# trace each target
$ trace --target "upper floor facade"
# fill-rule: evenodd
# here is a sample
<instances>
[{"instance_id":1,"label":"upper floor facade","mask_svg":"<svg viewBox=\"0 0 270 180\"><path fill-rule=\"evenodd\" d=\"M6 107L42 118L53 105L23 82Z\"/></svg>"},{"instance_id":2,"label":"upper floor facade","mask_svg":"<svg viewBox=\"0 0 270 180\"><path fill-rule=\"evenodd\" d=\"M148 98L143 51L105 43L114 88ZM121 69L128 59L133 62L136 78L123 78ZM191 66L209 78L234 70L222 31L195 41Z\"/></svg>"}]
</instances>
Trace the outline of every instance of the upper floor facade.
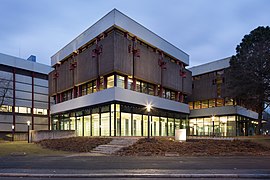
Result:
<instances>
[{"instance_id":1,"label":"upper floor facade","mask_svg":"<svg viewBox=\"0 0 270 180\"><path fill-rule=\"evenodd\" d=\"M188 55L163 39L115 9L114 9L100 20L72 41L52 57L52 65L54 69L49 75L50 88L49 93L54 99L55 103L59 103L82 96L113 87L118 87L154 96L156 96L184 103L186 95L191 94L191 72L185 68L189 62Z\"/></svg>"}]
</instances>

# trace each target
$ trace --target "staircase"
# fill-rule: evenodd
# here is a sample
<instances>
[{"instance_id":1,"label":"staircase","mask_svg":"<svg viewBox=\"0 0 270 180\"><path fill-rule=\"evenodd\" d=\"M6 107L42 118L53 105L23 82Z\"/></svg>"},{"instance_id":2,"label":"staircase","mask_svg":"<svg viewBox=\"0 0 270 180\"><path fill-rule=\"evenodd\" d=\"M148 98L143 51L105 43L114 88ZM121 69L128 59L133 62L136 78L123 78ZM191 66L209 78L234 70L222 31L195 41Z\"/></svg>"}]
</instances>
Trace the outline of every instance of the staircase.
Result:
<instances>
[{"instance_id":1,"label":"staircase","mask_svg":"<svg viewBox=\"0 0 270 180\"><path fill-rule=\"evenodd\" d=\"M123 138L113 138L113 139L109 144L101 145L98 146L91 151L91 153L102 154L110 155L115 153L121 149L125 147L131 146L132 145L136 142L137 142L139 138L129 137L125 138L121 137Z\"/></svg>"}]
</instances>

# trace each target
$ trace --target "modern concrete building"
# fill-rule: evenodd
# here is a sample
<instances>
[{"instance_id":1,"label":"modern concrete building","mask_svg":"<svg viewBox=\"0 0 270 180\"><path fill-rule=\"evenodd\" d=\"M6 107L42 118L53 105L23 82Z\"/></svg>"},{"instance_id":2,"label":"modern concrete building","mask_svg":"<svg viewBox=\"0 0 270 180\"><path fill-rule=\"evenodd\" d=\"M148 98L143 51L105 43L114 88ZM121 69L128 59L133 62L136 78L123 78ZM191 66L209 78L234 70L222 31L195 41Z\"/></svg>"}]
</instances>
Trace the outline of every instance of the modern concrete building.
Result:
<instances>
[{"instance_id":1,"label":"modern concrete building","mask_svg":"<svg viewBox=\"0 0 270 180\"><path fill-rule=\"evenodd\" d=\"M186 128L189 110L188 104L186 104L186 96L191 94L191 72L184 68L189 64L189 56L184 52L141 25L115 9L114 9L56 53L51 58L51 64L54 69L49 75L49 95L54 98L54 105L51 106L52 122L52 129L69 130L77 130L79 136L148 136L148 127L151 136L167 136L174 135L175 128ZM151 107L147 112L146 105L151 105Z\"/></svg>"},{"instance_id":2,"label":"modern concrete building","mask_svg":"<svg viewBox=\"0 0 270 180\"><path fill-rule=\"evenodd\" d=\"M254 121L259 117L257 113L242 106L241 102L237 102L233 99L229 99L230 87L228 86L229 78L230 58L227 58L197 66L191 68L188 70L192 71L192 94L189 98L189 104L190 110L189 123L190 135L214 136L236 136L253 135L255 130L256 123L258 123Z\"/></svg>"},{"instance_id":3,"label":"modern concrete building","mask_svg":"<svg viewBox=\"0 0 270 180\"><path fill-rule=\"evenodd\" d=\"M43 130L49 128L49 117L48 80L48 74L51 70L51 67L49 66L34 62L32 55L31 61L7 55L0 53L0 98L1 102L0 107L0 134L12 133L12 127L15 133L26 133L28 128L27 121L31 122L30 129L37 130Z\"/></svg>"}]
</instances>

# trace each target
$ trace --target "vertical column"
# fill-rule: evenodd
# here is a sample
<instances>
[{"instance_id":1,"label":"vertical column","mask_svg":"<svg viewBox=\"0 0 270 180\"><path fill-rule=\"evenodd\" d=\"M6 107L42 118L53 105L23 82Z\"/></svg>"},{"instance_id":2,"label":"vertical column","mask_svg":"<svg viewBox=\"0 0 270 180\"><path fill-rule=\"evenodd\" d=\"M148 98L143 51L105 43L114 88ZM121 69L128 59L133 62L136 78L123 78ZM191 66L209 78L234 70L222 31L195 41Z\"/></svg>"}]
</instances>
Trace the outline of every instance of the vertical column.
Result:
<instances>
[{"instance_id":1,"label":"vertical column","mask_svg":"<svg viewBox=\"0 0 270 180\"><path fill-rule=\"evenodd\" d=\"M50 100L50 96L48 94L48 108L47 112L48 122L48 130L53 129L51 126L51 121L50 108L50 102L51 104ZM53 124L53 123L52 122L52 124Z\"/></svg>"},{"instance_id":2,"label":"vertical column","mask_svg":"<svg viewBox=\"0 0 270 180\"><path fill-rule=\"evenodd\" d=\"M14 131L15 133L16 128L16 124L15 111L15 107L16 103L15 105L16 97L15 99L16 95L15 92L16 94L15 88L16 90L16 82L15 84L16 80L16 71L14 67L13 69L13 100L12 113L13 119Z\"/></svg>"},{"instance_id":3,"label":"vertical column","mask_svg":"<svg viewBox=\"0 0 270 180\"><path fill-rule=\"evenodd\" d=\"M32 80L32 96L31 103L32 101L31 114L31 122L32 130L34 130L34 72L32 72L32 78L31 76Z\"/></svg>"}]
</instances>

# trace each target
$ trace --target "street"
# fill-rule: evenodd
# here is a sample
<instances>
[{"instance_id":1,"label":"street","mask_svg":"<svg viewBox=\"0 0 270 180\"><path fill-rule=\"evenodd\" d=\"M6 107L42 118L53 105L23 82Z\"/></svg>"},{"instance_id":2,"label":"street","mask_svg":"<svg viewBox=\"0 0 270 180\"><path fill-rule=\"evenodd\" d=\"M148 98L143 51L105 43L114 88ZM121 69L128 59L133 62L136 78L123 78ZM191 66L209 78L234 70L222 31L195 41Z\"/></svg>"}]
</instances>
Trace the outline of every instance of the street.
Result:
<instances>
[{"instance_id":1,"label":"street","mask_svg":"<svg viewBox=\"0 0 270 180\"><path fill-rule=\"evenodd\" d=\"M183 178L187 179L192 178L203 179L225 177L232 179L235 178L248 178L252 179L258 177L270 178L270 157L265 157L261 156L255 157L176 157L132 157L110 156L8 156L4 157L0 157L0 179L6 179L11 180L15 178L29 179L33 180L38 179L59 179L68 177L72 179L84 178L99 179L105 178L116 179L129 179L127 178L136 179L157 178L161 179L174 178Z\"/></svg>"}]
</instances>

